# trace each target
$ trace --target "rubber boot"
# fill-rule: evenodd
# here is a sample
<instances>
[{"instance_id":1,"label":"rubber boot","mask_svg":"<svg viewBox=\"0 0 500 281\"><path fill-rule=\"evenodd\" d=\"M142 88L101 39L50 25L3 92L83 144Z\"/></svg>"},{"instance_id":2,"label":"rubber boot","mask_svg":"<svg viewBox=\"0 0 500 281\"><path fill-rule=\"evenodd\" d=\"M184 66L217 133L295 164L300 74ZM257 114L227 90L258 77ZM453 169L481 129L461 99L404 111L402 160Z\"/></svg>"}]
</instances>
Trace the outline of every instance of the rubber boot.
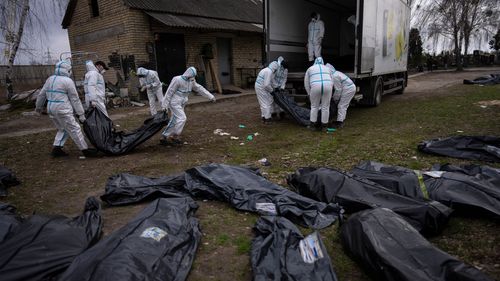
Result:
<instances>
[{"instance_id":1,"label":"rubber boot","mask_svg":"<svg viewBox=\"0 0 500 281\"><path fill-rule=\"evenodd\" d=\"M321 131L323 132L327 132L328 127L328 123L321 123Z\"/></svg>"},{"instance_id":2,"label":"rubber boot","mask_svg":"<svg viewBox=\"0 0 500 281\"><path fill-rule=\"evenodd\" d=\"M272 123L272 119L270 118L268 119L264 119L264 124L267 125L271 125Z\"/></svg>"},{"instance_id":3,"label":"rubber boot","mask_svg":"<svg viewBox=\"0 0 500 281\"><path fill-rule=\"evenodd\" d=\"M160 145L168 146L172 146L173 144L173 142L168 138L162 137L164 138L160 139Z\"/></svg>"},{"instance_id":4,"label":"rubber boot","mask_svg":"<svg viewBox=\"0 0 500 281\"><path fill-rule=\"evenodd\" d=\"M86 157L97 157L97 155L98 151L95 149L90 148L82 150L81 149L82 154Z\"/></svg>"},{"instance_id":5,"label":"rubber boot","mask_svg":"<svg viewBox=\"0 0 500 281\"><path fill-rule=\"evenodd\" d=\"M311 122L310 125L307 126L308 129L312 131L318 131L318 122Z\"/></svg>"},{"instance_id":6,"label":"rubber boot","mask_svg":"<svg viewBox=\"0 0 500 281\"><path fill-rule=\"evenodd\" d=\"M332 126L333 128L338 129L342 128L344 125L345 124L341 121L335 121Z\"/></svg>"},{"instance_id":7,"label":"rubber boot","mask_svg":"<svg viewBox=\"0 0 500 281\"><path fill-rule=\"evenodd\" d=\"M62 146L54 146L52 151L51 154L54 157L64 157L69 155L69 154L62 150Z\"/></svg>"}]
</instances>

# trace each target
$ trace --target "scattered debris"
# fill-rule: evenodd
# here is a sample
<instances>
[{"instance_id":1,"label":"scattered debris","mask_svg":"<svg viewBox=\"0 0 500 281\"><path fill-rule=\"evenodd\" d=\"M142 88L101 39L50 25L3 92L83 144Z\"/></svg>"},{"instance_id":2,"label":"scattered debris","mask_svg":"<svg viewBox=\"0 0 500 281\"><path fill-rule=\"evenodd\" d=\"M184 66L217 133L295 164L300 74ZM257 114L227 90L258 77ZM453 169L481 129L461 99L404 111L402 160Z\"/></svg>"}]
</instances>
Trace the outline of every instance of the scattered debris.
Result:
<instances>
[{"instance_id":1,"label":"scattered debris","mask_svg":"<svg viewBox=\"0 0 500 281\"><path fill-rule=\"evenodd\" d=\"M225 132L221 129L217 129L213 131L213 134L223 136L229 136L230 134L230 133Z\"/></svg>"},{"instance_id":2,"label":"scattered debris","mask_svg":"<svg viewBox=\"0 0 500 281\"><path fill-rule=\"evenodd\" d=\"M24 116L40 116L40 114L38 112L34 111L25 111L27 112L22 112L21 115Z\"/></svg>"},{"instance_id":3,"label":"scattered debris","mask_svg":"<svg viewBox=\"0 0 500 281\"><path fill-rule=\"evenodd\" d=\"M233 140L238 140L239 138L240 137L232 136L229 138Z\"/></svg>"},{"instance_id":4,"label":"scattered debris","mask_svg":"<svg viewBox=\"0 0 500 281\"><path fill-rule=\"evenodd\" d=\"M142 107L145 106L145 105L146 104L137 102L131 101L130 100L130 104L134 106Z\"/></svg>"},{"instance_id":5,"label":"scattered debris","mask_svg":"<svg viewBox=\"0 0 500 281\"><path fill-rule=\"evenodd\" d=\"M9 109L11 108L11 104L4 104L6 105L1 105L0 107L0 111L4 111Z\"/></svg>"},{"instance_id":6,"label":"scattered debris","mask_svg":"<svg viewBox=\"0 0 500 281\"><path fill-rule=\"evenodd\" d=\"M259 136L260 135L257 131L256 133L255 131L254 136Z\"/></svg>"},{"instance_id":7,"label":"scattered debris","mask_svg":"<svg viewBox=\"0 0 500 281\"><path fill-rule=\"evenodd\" d=\"M252 141L253 139L253 135L251 134L250 133L247 137L247 141Z\"/></svg>"},{"instance_id":8,"label":"scattered debris","mask_svg":"<svg viewBox=\"0 0 500 281\"><path fill-rule=\"evenodd\" d=\"M271 166L271 163L266 159L268 158L261 158L263 159L259 159L258 161L261 165L266 166Z\"/></svg>"},{"instance_id":9,"label":"scattered debris","mask_svg":"<svg viewBox=\"0 0 500 281\"><path fill-rule=\"evenodd\" d=\"M487 108L489 106L499 106L500 108L500 100L486 100L484 101L480 101L475 104L477 104L481 107L483 108Z\"/></svg>"},{"instance_id":10,"label":"scattered debris","mask_svg":"<svg viewBox=\"0 0 500 281\"><path fill-rule=\"evenodd\" d=\"M241 146L245 145L245 143L243 142L241 142L240 145Z\"/></svg>"},{"instance_id":11,"label":"scattered debris","mask_svg":"<svg viewBox=\"0 0 500 281\"><path fill-rule=\"evenodd\" d=\"M35 103L39 93L40 93L40 89L31 89L33 90L24 91L13 96L12 96L10 100L13 101L23 101L27 103Z\"/></svg>"},{"instance_id":12,"label":"scattered debris","mask_svg":"<svg viewBox=\"0 0 500 281\"><path fill-rule=\"evenodd\" d=\"M327 128L327 133L332 133L336 131L336 129L334 128Z\"/></svg>"},{"instance_id":13,"label":"scattered debris","mask_svg":"<svg viewBox=\"0 0 500 281\"><path fill-rule=\"evenodd\" d=\"M246 126L242 124L241 124L237 127L242 128L246 128Z\"/></svg>"},{"instance_id":14,"label":"scattered debris","mask_svg":"<svg viewBox=\"0 0 500 281\"><path fill-rule=\"evenodd\" d=\"M455 131L458 133L464 133L464 131L460 130Z\"/></svg>"}]
</instances>

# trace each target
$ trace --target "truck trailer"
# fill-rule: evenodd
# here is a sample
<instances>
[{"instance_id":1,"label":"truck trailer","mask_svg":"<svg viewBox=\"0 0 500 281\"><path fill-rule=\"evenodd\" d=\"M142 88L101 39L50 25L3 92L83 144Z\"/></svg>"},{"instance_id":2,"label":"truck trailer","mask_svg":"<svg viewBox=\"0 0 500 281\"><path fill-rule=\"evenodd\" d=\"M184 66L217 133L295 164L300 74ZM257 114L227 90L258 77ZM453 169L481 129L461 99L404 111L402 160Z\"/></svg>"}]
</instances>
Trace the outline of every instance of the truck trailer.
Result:
<instances>
[{"instance_id":1,"label":"truck trailer","mask_svg":"<svg viewBox=\"0 0 500 281\"><path fill-rule=\"evenodd\" d=\"M265 60L269 63L282 55L288 63L289 71L288 80L297 93L303 93L303 80L305 72L312 64L309 60L307 52L307 27L313 12L319 13L325 27L325 32L322 44L322 56L324 60L350 77L357 86L357 93L354 99L363 104L374 106L379 105L384 94L393 93L402 94L407 84L407 71L408 43L410 19L410 8L407 0L264 0L264 8Z\"/></svg>"}]
</instances>

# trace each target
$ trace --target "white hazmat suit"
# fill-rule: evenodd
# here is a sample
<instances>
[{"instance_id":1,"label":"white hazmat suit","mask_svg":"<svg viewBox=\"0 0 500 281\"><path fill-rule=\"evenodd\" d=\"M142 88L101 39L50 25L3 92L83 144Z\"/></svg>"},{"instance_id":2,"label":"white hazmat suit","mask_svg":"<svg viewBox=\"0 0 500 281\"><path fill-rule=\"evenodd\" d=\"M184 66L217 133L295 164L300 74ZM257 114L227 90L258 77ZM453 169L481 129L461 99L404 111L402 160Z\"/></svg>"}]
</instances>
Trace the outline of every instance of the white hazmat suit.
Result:
<instances>
[{"instance_id":1,"label":"white hazmat suit","mask_svg":"<svg viewBox=\"0 0 500 281\"><path fill-rule=\"evenodd\" d=\"M310 98L311 105L310 118L311 123L316 123L318 118L318 114L321 104L321 121L323 125L327 125L329 121L329 112L332 93L333 82L332 81L332 73L329 68L324 65L323 59L320 57L315 60L313 67L312 65L306 72L304 79L304 86Z\"/></svg>"},{"instance_id":2,"label":"white hazmat suit","mask_svg":"<svg viewBox=\"0 0 500 281\"><path fill-rule=\"evenodd\" d=\"M105 85L103 76L99 72L92 61L87 61L86 64L87 73L85 75L84 85L85 97L85 103L87 108L93 105L97 107L102 112L109 117L106 109L105 100Z\"/></svg>"},{"instance_id":3,"label":"white hazmat suit","mask_svg":"<svg viewBox=\"0 0 500 281\"><path fill-rule=\"evenodd\" d=\"M284 58L280 56L277 60L277 62L279 66L274 76L272 83L273 88L276 89L285 89L286 83L287 81L288 69L283 66L282 63L284 60ZM278 114L283 112L283 111L279 105L274 102L273 101L272 112Z\"/></svg>"},{"instance_id":4,"label":"white hazmat suit","mask_svg":"<svg viewBox=\"0 0 500 281\"><path fill-rule=\"evenodd\" d=\"M203 87L195 82L196 70L194 67L190 67L183 73L185 74L173 78L165 94L162 104L162 108L165 109L171 110L172 114L170 121L162 134L166 138L179 136L182 132L187 119L184 108L188 101L188 97L191 92L194 91L206 97L211 101L215 101L215 97Z\"/></svg>"},{"instance_id":5,"label":"white hazmat suit","mask_svg":"<svg viewBox=\"0 0 500 281\"><path fill-rule=\"evenodd\" d=\"M273 61L265 68L260 71L256 79L255 86L256 95L260 106L261 113L261 117L268 121L271 117L273 106L274 100L271 94L273 90L272 82L274 78L275 73L279 66L277 61Z\"/></svg>"},{"instance_id":6,"label":"white hazmat suit","mask_svg":"<svg viewBox=\"0 0 500 281\"><path fill-rule=\"evenodd\" d=\"M151 115L156 115L157 111L157 106L160 105L163 99L162 89L162 85L159 79L159 77L156 71L150 70L140 67L139 67L137 71L137 76L143 76L139 78L140 85L142 88L146 88L149 102Z\"/></svg>"},{"instance_id":7,"label":"white hazmat suit","mask_svg":"<svg viewBox=\"0 0 500 281\"><path fill-rule=\"evenodd\" d=\"M78 115L81 122L85 120L83 107L79 98L74 82L70 77L71 63L69 60L64 60L57 63L55 73L47 79L36 100L36 111L40 112L47 99L47 111L49 116L58 130L53 143L54 147L63 147L68 137L71 137L80 150L87 150L88 147L83 135L81 129L74 116L74 111Z\"/></svg>"},{"instance_id":8,"label":"white hazmat suit","mask_svg":"<svg viewBox=\"0 0 500 281\"><path fill-rule=\"evenodd\" d=\"M309 60L313 62L314 58L321 57L321 48L322 40L324 36L325 29L324 28L324 24L322 20L320 20L320 16L321 15L317 14L317 18L312 18L308 26L308 45L307 43Z\"/></svg>"},{"instance_id":9,"label":"white hazmat suit","mask_svg":"<svg viewBox=\"0 0 500 281\"><path fill-rule=\"evenodd\" d=\"M333 84L335 91L333 95L333 99L337 105L337 121L342 122L345 120L348 107L349 107L350 103L356 92L356 87L352 80L348 76L341 72L336 70L332 65L328 64L327 63L327 67L331 70L333 82Z\"/></svg>"}]
</instances>

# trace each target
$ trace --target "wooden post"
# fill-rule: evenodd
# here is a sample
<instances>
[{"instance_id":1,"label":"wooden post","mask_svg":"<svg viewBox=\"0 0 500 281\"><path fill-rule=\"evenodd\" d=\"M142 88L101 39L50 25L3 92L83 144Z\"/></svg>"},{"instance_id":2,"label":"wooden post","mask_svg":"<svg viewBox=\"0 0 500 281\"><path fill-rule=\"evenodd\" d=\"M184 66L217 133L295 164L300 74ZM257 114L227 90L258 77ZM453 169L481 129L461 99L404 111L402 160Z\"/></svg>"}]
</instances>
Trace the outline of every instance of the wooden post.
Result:
<instances>
[{"instance_id":1,"label":"wooden post","mask_svg":"<svg viewBox=\"0 0 500 281\"><path fill-rule=\"evenodd\" d=\"M212 80L215 81L216 85L216 89L219 94L222 94L222 88L220 82L220 81L217 74L218 74L213 64L213 59L210 59L209 62L209 66L212 77Z\"/></svg>"}]
</instances>

